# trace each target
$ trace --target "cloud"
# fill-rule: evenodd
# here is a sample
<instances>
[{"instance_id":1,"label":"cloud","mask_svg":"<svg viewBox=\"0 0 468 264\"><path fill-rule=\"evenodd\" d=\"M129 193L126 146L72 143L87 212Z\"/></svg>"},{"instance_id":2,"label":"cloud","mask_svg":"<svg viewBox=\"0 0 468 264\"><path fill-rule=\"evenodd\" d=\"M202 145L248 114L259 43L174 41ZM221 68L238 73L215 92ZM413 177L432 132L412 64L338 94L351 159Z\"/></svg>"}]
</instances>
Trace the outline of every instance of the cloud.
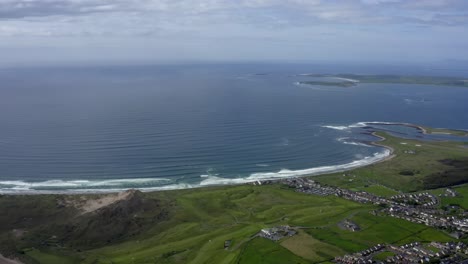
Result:
<instances>
[{"instance_id":1,"label":"cloud","mask_svg":"<svg viewBox=\"0 0 468 264\"><path fill-rule=\"evenodd\" d=\"M285 29L323 25L343 27L354 25L361 27L386 27L394 25L451 27L468 24L468 3L461 0L423 0L413 1L391 0L360 0L332 1L310 0L144 0L0 0L0 17L3 27L0 31L0 35L7 36L97 36L154 36L184 34L192 35L195 31L205 36L215 33L217 28L235 28L244 27L245 34L255 31L260 35L262 30ZM217 35L224 35L222 31Z\"/></svg>"},{"instance_id":2,"label":"cloud","mask_svg":"<svg viewBox=\"0 0 468 264\"><path fill-rule=\"evenodd\" d=\"M414 1L392 0L351 0L331 1L309 0L239 0L235 1L229 0L110 0L0 0L0 18L20 18L65 15L84 15L92 13L137 12L145 13L188 14L201 14L224 11L230 13L235 13L253 9L260 12L275 9L279 11L293 10L297 12L306 11L313 16L322 17L338 10L359 10L367 16L373 16L377 6L381 8L389 8L405 12L409 10L418 11L431 10L441 11L445 10L468 11L468 3L463 0L422 0Z\"/></svg>"},{"instance_id":3,"label":"cloud","mask_svg":"<svg viewBox=\"0 0 468 264\"><path fill-rule=\"evenodd\" d=\"M456 38L458 47L467 42L466 33L468 26L468 1L460 0L262 0L0 0L0 47L29 47L34 51L39 46L61 49L68 57L67 48L86 49L96 48L95 57L100 56L107 51L114 56L136 50L143 52L147 49L162 57L169 56L171 50L176 50L177 56L218 56L248 57L289 56L328 56L330 51L343 56L357 56L379 50L387 54L405 53L405 48L411 46L415 55L424 51L418 48L438 42L438 47L448 48ZM436 56L439 51L435 47L430 51ZM459 52L459 48L451 50Z\"/></svg>"},{"instance_id":4,"label":"cloud","mask_svg":"<svg viewBox=\"0 0 468 264\"><path fill-rule=\"evenodd\" d=\"M240 8L251 9L265 8L277 6L287 6L291 5L300 6L313 6L319 4L321 0L289 0L285 1L275 0L239 0L237 1L223 0L139 0L44 0L0 0L0 18L19 18L41 16L72 15L83 15L91 13L130 12L162 12L169 13L198 14L223 10L235 10Z\"/></svg>"},{"instance_id":5,"label":"cloud","mask_svg":"<svg viewBox=\"0 0 468 264\"><path fill-rule=\"evenodd\" d=\"M117 6L110 1L84 0L85 1L71 0L0 0L0 18L22 18L26 17L60 15L70 15L83 14L92 12L113 11Z\"/></svg>"}]
</instances>

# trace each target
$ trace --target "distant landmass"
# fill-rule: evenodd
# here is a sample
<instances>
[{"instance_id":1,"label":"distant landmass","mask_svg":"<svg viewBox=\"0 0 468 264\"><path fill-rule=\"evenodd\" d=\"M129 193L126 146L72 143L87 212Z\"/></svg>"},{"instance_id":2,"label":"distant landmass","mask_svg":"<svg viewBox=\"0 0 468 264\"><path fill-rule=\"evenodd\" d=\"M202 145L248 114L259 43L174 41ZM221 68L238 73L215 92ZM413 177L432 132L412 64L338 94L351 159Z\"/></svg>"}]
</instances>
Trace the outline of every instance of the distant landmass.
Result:
<instances>
[{"instance_id":1,"label":"distant landmass","mask_svg":"<svg viewBox=\"0 0 468 264\"><path fill-rule=\"evenodd\" d=\"M468 78L445 77L429 76L415 76L393 75L368 75L346 74L338 74L334 75L326 74L303 74L300 76L305 76L317 78L332 78L331 81L318 80L302 81L298 84L313 85L331 86L348 87L355 86L361 83L378 83L401 84L421 84L434 85L451 86L468 87Z\"/></svg>"}]
</instances>

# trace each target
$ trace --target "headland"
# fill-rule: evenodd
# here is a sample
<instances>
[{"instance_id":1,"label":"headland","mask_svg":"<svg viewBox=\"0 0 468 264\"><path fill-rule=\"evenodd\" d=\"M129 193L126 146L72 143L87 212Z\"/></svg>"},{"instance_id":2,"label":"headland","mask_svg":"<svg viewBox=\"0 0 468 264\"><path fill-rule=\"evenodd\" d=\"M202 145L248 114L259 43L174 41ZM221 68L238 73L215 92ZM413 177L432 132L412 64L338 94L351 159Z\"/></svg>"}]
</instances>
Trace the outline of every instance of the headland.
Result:
<instances>
[{"instance_id":1,"label":"headland","mask_svg":"<svg viewBox=\"0 0 468 264\"><path fill-rule=\"evenodd\" d=\"M299 76L312 78L314 80L301 81L297 84L306 85L337 86L340 87L349 87L356 86L363 83L392 84L411 84L428 85L449 86L468 87L468 82L466 78L427 76L396 75L369 75L347 74L302 74ZM328 79L330 80L321 80L324 78Z\"/></svg>"},{"instance_id":2,"label":"headland","mask_svg":"<svg viewBox=\"0 0 468 264\"><path fill-rule=\"evenodd\" d=\"M0 253L5 257L24 263L281 263L292 260L296 263L317 263L338 262L361 255L357 258L389 260L393 257L410 255L395 249L405 245L405 250L423 250L426 257L435 260L446 258L459 259L465 257L467 231L464 227L463 216L468 208L468 165L468 150L465 142L445 141L432 141L402 138L383 132L375 133L382 140L376 143L392 150L393 159L348 171L310 177L259 181L248 184L228 186L212 186L203 188L142 193L132 190L117 194L39 195L33 197L21 195L0 195ZM440 257L436 254L443 251L447 254ZM451 216L450 222L441 221Z\"/></svg>"}]
</instances>

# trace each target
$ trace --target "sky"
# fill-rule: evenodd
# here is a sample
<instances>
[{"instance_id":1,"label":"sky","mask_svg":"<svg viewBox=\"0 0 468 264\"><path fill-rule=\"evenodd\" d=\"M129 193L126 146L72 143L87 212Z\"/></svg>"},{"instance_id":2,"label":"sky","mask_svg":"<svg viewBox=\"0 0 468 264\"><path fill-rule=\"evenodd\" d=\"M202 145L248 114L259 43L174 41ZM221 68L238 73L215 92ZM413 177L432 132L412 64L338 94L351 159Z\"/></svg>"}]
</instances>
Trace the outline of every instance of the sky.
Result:
<instances>
[{"instance_id":1,"label":"sky","mask_svg":"<svg viewBox=\"0 0 468 264\"><path fill-rule=\"evenodd\" d=\"M452 60L468 61L468 0L462 0L206 0L202 1L192 0L0 0L0 64L86 63L113 62L152 62L156 63L202 61L231 61L235 62L268 61L308 62L323 61L416 62Z\"/></svg>"}]
</instances>

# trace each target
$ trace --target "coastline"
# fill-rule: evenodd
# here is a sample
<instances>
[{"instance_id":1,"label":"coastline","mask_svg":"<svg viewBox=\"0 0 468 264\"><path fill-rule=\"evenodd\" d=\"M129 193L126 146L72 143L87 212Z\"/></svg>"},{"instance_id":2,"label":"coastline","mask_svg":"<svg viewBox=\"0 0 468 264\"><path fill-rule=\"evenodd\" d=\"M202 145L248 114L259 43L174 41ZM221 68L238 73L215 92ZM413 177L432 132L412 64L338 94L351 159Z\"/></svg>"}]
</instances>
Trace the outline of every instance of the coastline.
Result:
<instances>
[{"instance_id":1,"label":"coastline","mask_svg":"<svg viewBox=\"0 0 468 264\"><path fill-rule=\"evenodd\" d=\"M332 78L343 82L336 82L331 84L324 81L310 81L310 85L321 85L322 83L326 85L341 86L361 83L366 84L388 84L424 85L443 86L464 87L468 87L468 82L462 77L435 76L413 75L372 75L350 74L323 74L312 73L308 74L299 74L296 76L300 76L316 78Z\"/></svg>"},{"instance_id":2,"label":"coastline","mask_svg":"<svg viewBox=\"0 0 468 264\"><path fill-rule=\"evenodd\" d=\"M204 182L203 181L197 185L188 184L179 185L170 185L158 187L142 188L134 187L130 188L108 189L94 189L71 190L69 189L52 191L48 190L16 190L9 192L7 192L0 190L0 195L9 195L13 196L18 195L82 195L105 194L110 194L123 192L132 189L136 189L142 192L158 192L176 190L214 187L225 186L232 186L250 184L254 182L267 180L272 181L280 180L288 178L301 178L325 175L334 173L350 171L356 169L387 161L395 157L393 148L389 146L379 143L385 140L386 138L376 134L378 132L373 132L372 135L380 140L365 142L365 144L383 148L388 152L379 153L375 153L373 157L367 157L363 159L344 164L318 167L294 171L286 170L282 170L278 172L260 173L265 175L270 174L275 176L267 177L256 177L256 173L252 174L248 177L244 178L237 178L229 179L220 178L215 176L211 176L212 179L218 180L218 182L201 184ZM304 174L294 175L287 175L292 174L296 173L299 171L304 171ZM313 171L318 170L317 172L306 173L305 171ZM284 174L284 176L276 176L277 174ZM378 155L383 155L383 157L378 157Z\"/></svg>"},{"instance_id":3,"label":"coastline","mask_svg":"<svg viewBox=\"0 0 468 264\"><path fill-rule=\"evenodd\" d=\"M276 172L263 172L253 173L248 176L241 178L224 178L210 175L206 175L203 180L197 183L178 183L149 187L125 186L112 188L112 184L103 184L104 188L86 188L83 184L81 189L79 185L87 181L81 180L64 181L62 180L52 180L36 183L31 183L19 181L9 181L18 185L9 189L0 189L0 195L87 195L117 193L131 189L135 189L145 192L156 192L210 187L242 185L264 180L273 181L288 178L298 178L319 176L341 172L344 172L384 162L390 160L396 156L394 148L383 143L387 138L378 134L378 131L374 131L369 134L377 138L376 140L363 141L364 144L385 149L385 152L378 152L359 160L355 160L345 164L331 165L295 170L284 169ZM419 130L423 134L427 135L434 134L424 127L416 124L401 122L390 122L373 121L369 122L360 122L347 126L341 126L337 127L329 126L324 127L340 130L345 130L357 127L363 127L375 125L396 125L410 127ZM108 180L113 182L117 181L122 182L139 180L144 182L155 181L165 179L144 178L146 179L122 179ZM96 182L88 181L91 186L96 187ZM53 186L54 190L46 189L49 186ZM56 187L63 186L63 189ZM98 180L97 184L102 184ZM452 131L450 128L446 131Z\"/></svg>"},{"instance_id":4,"label":"coastline","mask_svg":"<svg viewBox=\"0 0 468 264\"><path fill-rule=\"evenodd\" d=\"M412 124L413 123L395 122L394 123L388 122L362 122L365 123L371 124L386 125L399 125L414 128L419 130L423 133L421 134L430 135L447 135L464 136L468 136L468 131L462 129L440 128L427 128L420 125ZM457 133L462 133L463 135L459 134ZM441 130L442 131L437 131L437 130Z\"/></svg>"},{"instance_id":5,"label":"coastline","mask_svg":"<svg viewBox=\"0 0 468 264\"><path fill-rule=\"evenodd\" d=\"M390 155L380 161L375 162L374 164L387 161L392 159L392 158L396 157L396 154L394 154L395 151L393 147L379 143L386 140L386 138L382 136L377 134L377 132L373 132L372 134L373 136L382 139L379 141L373 141L368 144L370 144L376 146L385 148L389 150L390 151ZM371 163L370 165L372 165Z\"/></svg>"},{"instance_id":6,"label":"coastline","mask_svg":"<svg viewBox=\"0 0 468 264\"><path fill-rule=\"evenodd\" d=\"M375 121L371 122L362 122L360 123L365 124L384 125L397 125L409 127L414 128L421 131L424 134L429 135L432 133L428 133L427 129L422 126L410 123L400 122L382 122ZM377 137L381 138L383 137L378 136ZM374 136L376 136L375 134Z\"/></svg>"},{"instance_id":7,"label":"coastline","mask_svg":"<svg viewBox=\"0 0 468 264\"><path fill-rule=\"evenodd\" d=\"M374 205L375 201L391 200L394 195L409 195L420 193L440 194L440 206L448 201L459 203L465 208L466 199L458 194L466 193L468 185L456 189L455 184L436 186L441 190L434 193L421 182L427 177L426 164L458 153L468 159L468 152L455 147L453 143L428 142L422 143L417 139L404 140L387 132L366 130L366 143L385 148L390 155L376 164L345 173L326 174L318 177L302 177L260 182L261 186L255 183L180 190L165 192L156 191L147 193L132 190L118 194L92 195L79 195L3 196L1 206L7 210L9 219L1 223L5 234L10 234L13 251L6 248L4 254L14 260L16 255L21 262L33 258L44 264L50 256L58 259L57 263L65 263L70 256L80 260L84 259L97 262L107 261L144 262L148 259L166 263L186 262L198 256L201 248L207 258L198 262L208 262L221 254L225 260L253 255L245 251L256 252L266 244L250 244L250 239L263 229L285 226L304 228L314 233L300 233L290 241L307 238L313 243L306 244L314 251L322 252L322 245L333 245L338 241L344 245L333 251L333 255L327 253L330 259L343 250L353 249L357 241L375 238L378 243L415 236L418 240L422 229L431 242L437 239L441 241L452 240L445 232L413 223L413 217L408 221L390 219L389 207ZM366 227L370 223L380 223L374 228L361 228L357 231L337 229L340 224L347 221L360 227ZM421 170L423 174L412 177L399 174L402 169ZM411 155L405 152L421 143L419 155ZM430 169L430 173L445 170L444 163ZM333 234L333 238L327 235L317 248L317 238L324 234ZM24 226L22 220L26 218L35 220ZM283 245L281 241L273 244L274 250ZM450 189L457 197L444 195ZM177 258L167 253L179 252ZM167 247L167 237L171 238L171 244ZM18 234L27 234L22 237L14 237ZM415 210L410 204L409 210ZM446 152L439 150L446 147ZM71 221L75 226L69 227ZM388 233L389 228L395 232Z\"/></svg>"}]
</instances>

